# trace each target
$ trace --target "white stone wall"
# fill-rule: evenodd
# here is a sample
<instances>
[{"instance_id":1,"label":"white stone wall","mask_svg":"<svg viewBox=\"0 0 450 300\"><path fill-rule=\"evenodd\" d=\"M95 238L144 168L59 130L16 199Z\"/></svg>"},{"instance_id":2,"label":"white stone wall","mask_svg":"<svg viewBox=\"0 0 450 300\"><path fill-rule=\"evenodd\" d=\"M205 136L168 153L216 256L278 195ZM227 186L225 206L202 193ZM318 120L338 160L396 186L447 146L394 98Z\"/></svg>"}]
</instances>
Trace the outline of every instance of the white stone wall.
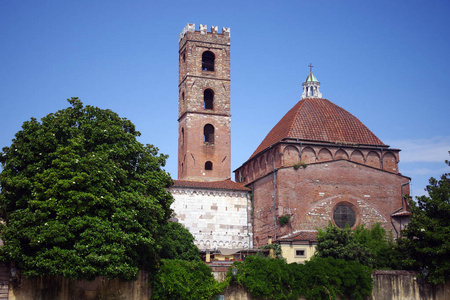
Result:
<instances>
[{"instance_id":1,"label":"white stone wall","mask_svg":"<svg viewBox=\"0 0 450 300\"><path fill-rule=\"evenodd\" d=\"M185 226L193 235L195 239L195 243L201 250L223 248L253 248L252 239L252 230L250 218L251 203L247 192L215 189L172 187L170 190L175 200L172 206L179 223Z\"/></svg>"}]
</instances>

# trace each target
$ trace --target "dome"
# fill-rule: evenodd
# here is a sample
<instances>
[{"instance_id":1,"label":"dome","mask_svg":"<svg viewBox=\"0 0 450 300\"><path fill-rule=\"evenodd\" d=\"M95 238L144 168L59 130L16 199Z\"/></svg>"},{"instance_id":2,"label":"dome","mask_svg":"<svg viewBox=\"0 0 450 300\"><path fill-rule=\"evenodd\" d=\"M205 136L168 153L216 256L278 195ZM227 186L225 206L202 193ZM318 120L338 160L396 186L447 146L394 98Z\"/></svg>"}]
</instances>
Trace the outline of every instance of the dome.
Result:
<instances>
[{"instance_id":1,"label":"dome","mask_svg":"<svg viewBox=\"0 0 450 300\"><path fill-rule=\"evenodd\" d=\"M258 147L251 157L255 155L274 144L286 139L294 139L302 141L317 142L324 142L336 144L352 144L388 147L377 137L358 119L350 113L326 99L320 98L307 98L298 102L273 128Z\"/></svg>"}]
</instances>

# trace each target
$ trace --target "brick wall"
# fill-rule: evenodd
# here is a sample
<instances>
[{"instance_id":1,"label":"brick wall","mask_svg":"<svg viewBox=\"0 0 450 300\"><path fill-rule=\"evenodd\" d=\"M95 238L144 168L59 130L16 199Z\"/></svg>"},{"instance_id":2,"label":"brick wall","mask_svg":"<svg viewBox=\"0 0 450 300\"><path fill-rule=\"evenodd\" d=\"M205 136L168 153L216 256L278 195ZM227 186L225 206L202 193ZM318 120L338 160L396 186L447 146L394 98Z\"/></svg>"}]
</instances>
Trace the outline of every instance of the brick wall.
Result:
<instances>
[{"instance_id":1,"label":"brick wall","mask_svg":"<svg viewBox=\"0 0 450 300\"><path fill-rule=\"evenodd\" d=\"M296 170L292 167L282 168L276 172L276 191L274 203L274 185L275 173L270 174L255 181L252 185L254 192L254 221L255 245L266 244L268 235L279 237L300 230L312 230L325 227L333 217L333 213L337 205L344 203L352 208L356 213L356 226L360 224L372 225L379 221L386 230L393 230L390 214L401 207L403 203L401 185L410 182L408 178L402 176L344 160L311 164ZM276 218L287 214L291 215L289 226L274 226ZM394 223L398 231L399 224ZM403 193L410 192L405 189Z\"/></svg>"},{"instance_id":2,"label":"brick wall","mask_svg":"<svg viewBox=\"0 0 450 300\"><path fill-rule=\"evenodd\" d=\"M180 37L179 50L179 116L178 179L197 181L217 181L230 178L231 168L231 157L230 94L230 38L229 31L218 33L214 26L209 33L204 26L198 31L189 26ZM207 51L214 53L214 70L202 70L202 54ZM210 123L214 128L214 142L204 143L204 126ZM213 105L212 109L204 107L204 96L205 90L211 90L213 94ZM205 165L208 161L212 163L212 170L205 170Z\"/></svg>"}]
</instances>

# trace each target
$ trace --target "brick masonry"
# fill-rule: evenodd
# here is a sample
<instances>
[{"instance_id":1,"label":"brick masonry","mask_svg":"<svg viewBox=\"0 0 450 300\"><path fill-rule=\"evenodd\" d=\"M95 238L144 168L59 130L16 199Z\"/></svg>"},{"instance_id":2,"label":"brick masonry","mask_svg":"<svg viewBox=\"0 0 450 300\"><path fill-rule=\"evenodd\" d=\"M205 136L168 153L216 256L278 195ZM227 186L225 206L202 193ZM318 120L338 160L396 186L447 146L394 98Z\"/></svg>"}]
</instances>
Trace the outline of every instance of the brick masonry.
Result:
<instances>
[{"instance_id":1,"label":"brick masonry","mask_svg":"<svg viewBox=\"0 0 450 300\"><path fill-rule=\"evenodd\" d=\"M231 157L230 94L230 34L227 28L222 29L222 33L218 33L217 27L212 27L209 33L202 24L199 31L195 31L193 24L189 24L180 36L179 49L179 106L178 179L182 180L203 181L217 181L230 178ZM214 53L214 71L202 70L202 54L207 51ZM214 143L204 143L204 126L210 123L214 128ZM204 92L208 89L212 90L214 95L213 102L213 109L204 109ZM208 161L212 162L212 170L205 170L205 165Z\"/></svg>"},{"instance_id":2,"label":"brick masonry","mask_svg":"<svg viewBox=\"0 0 450 300\"><path fill-rule=\"evenodd\" d=\"M356 212L356 222L354 226L365 224L369 226L379 222L385 229L399 232L401 225L400 221L390 217L392 213L399 209L405 204L402 194L409 194L409 178L362 164L343 159L307 164L296 169L292 166L276 168L276 172L270 171L250 183L253 190L254 222L255 245L261 245L267 243L267 236L279 237L296 231L307 230L313 230L325 227L329 221L333 221L333 213L337 206L344 204L349 206ZM283 215L291 215L288 226L281 227L276 220Z\"/></svg>"}]
</instances>

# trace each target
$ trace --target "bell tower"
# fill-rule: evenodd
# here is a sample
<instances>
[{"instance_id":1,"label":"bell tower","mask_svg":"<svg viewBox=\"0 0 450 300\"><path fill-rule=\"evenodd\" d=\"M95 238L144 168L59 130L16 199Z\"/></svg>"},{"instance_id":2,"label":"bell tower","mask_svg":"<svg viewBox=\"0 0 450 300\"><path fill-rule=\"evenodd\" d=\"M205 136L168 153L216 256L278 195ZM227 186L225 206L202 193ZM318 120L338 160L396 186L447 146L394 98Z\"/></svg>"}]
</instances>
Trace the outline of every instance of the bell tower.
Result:
<instances>
[{"instance_id":1,"label":"bell tower","mask_svg":"<svg viewBox=\"0 0 450 300\"><path fill-rule=\"evenodd\" d=\"M209 33L206 25L200 25L200 31L195 31L195 24L187 24L179 37L179 109L178 118L179 130L178 153L178 179L192 181L218 181L230 178L231 167L230 160L231 151L230 122L231 118L230 109L230 28L222 28L222 33L218 32L217 26L212 26Z\"/></svg>"}]
</instances>

